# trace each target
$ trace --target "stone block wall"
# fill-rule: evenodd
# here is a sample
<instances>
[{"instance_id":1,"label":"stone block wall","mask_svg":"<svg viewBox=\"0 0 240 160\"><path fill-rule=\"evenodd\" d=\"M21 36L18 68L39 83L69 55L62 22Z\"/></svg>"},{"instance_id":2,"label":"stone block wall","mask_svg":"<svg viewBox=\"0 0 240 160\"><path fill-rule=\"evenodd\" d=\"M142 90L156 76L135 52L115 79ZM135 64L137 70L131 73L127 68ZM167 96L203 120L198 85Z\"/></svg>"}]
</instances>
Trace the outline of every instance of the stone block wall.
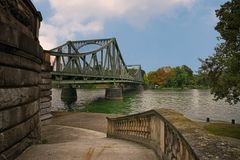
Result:
<instances>
[{"instance_id":1,"label":"stone block wall","mask_svg":"<svg viewBox=\"0 0 240 160\"><path fill-rule=\"evenodd\" d=\"M50 55L46 53L44 53L43 56L43 64L41 65L41 69L40 92L40 119L42 123L43 124L48 123L51 118L52 118L51 109L51 102L52 98L51 96L52 92L51 91L52 87L51 80L51 75L50 73L52 69L50 65Z\"/></svg>"},{"instance_id":2,"label":"stone block wall","mask_svg":"<svg viewBox=\"0 0 240 160\"><path fill-rule=\"evenodd\" d=\"M36 143L40 141L40 120L39 116L40 98L40 92L39 85L43 50L38 41L38 31L40 26L41 14L37 12L30 0L1 0L0 3L0 159L7 159L9 160L14 159L31 144Z\"/></svg>"}]
</instances>

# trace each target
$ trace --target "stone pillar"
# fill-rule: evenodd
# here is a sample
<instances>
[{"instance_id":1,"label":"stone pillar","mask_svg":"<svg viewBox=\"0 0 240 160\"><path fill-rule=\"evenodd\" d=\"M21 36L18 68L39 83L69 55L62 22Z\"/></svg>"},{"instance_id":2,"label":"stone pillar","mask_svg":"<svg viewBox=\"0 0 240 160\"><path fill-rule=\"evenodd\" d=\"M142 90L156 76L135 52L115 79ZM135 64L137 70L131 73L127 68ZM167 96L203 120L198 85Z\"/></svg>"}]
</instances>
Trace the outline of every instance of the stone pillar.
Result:
<instances>
[{"instance_id":1,"label":"stone pillar","mask_svg":"<svg viewBox=\"0 0 240 160\"><path fill-rule=\"evenodd\" d=\"M43 50L38 41L38 32L41 19L41 15L34 7L31 1L21 0L16 1L10 0L4 0L0 5L0 159L5 159L10 160L14 159L31 144L39 142L41 138L40 135L40 120L39 116L40 98L40 92L39 85Z\"/></svg>"},{"instance_id":2,"label":"stone pillar","mask_svg":"<svg viewBox=\"0 0 240 160\"><path fill-rule=\"evenodd\" d=\"M106 99L115 100L119 100L123 99L122 88L115 87L113 88L107 88L105 93L105 97Z\"/></svg>"},{"instance_id":3,"label":"stone pillar","mask_svg":"<svg viewBox=\"0 0 240 160\"><path fill-rule=\"evenodd\" d=\"M51 110L51 102L52 98L51 96L52 92L51 91L52 87L51 80L51 75L50 73L52 69L51 70L50 61L50 55L46 53L44 53L43 56L43 63L41 66L41 72L40 89L40 119L43 125L49 122L52 117Z\"/></svg>"},{"instance_id":4,"label":"stone pillar","mask_svg":"<svg viewBox=\"0 0 240 160\"><path fill-rule=\"evenodd\" d=\"M76 101L77 99L77 95L76 88L72 88L72 87L71 85L67 85L62 88L61 97L62 101L64 101L64 102L69 104Z\"/></svg>"}]
</instances>

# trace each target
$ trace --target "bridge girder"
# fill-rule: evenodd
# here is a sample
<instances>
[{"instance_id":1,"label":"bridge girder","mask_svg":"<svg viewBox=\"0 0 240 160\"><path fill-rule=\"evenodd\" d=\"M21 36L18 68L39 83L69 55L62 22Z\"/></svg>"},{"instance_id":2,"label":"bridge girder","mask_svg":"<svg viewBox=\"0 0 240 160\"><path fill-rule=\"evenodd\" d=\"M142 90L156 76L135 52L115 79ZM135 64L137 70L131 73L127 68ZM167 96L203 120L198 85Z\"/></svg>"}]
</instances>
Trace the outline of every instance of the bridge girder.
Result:
<instances>
[{"instance_id":1,"label":"bridge girder","mask_svg":"<svg viewBox=\"0 0 240 160\"><path fill-rule=\"evenodd\" d=\"M126 65L123 58L115 37L109 39L84 40L82 41L69 41L62 45L51 50L45 52L50 54L53 57L52 62L53 68L52 75L54 80L64 81L65 80L105 80L112 81L121 80L121 82L125 80L126 83L143 83L143 79L141 67L140 65ZM92 45L98 45L99 47L95 49L85 52L80 51L85 47Z\"/></svg>"}]
</instances>

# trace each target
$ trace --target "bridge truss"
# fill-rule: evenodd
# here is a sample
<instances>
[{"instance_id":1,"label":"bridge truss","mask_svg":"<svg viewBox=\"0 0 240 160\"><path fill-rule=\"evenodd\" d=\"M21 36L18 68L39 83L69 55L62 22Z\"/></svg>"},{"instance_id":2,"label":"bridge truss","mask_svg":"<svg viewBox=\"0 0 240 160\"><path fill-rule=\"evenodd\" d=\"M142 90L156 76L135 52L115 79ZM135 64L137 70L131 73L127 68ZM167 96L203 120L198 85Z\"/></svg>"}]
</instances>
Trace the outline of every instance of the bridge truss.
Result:
<instances>
[{"instance_id":1,"label":"bridge truss","mask_svg":"<svg viewBox=\"0 0 240 160\"><path fill-rule=\"evenodd\" d=\"M126 65L124 61L119 47L115 38L109 39L86 40L80 41L69 41L62 45L51 50L45 52L50 54L53 68L52 75L53 83L62 84L75 84L98 83L143 83L143 77L141 67L140 65ZM84 51L86 49L89 51Z\"/></svg>"}]
</instances>

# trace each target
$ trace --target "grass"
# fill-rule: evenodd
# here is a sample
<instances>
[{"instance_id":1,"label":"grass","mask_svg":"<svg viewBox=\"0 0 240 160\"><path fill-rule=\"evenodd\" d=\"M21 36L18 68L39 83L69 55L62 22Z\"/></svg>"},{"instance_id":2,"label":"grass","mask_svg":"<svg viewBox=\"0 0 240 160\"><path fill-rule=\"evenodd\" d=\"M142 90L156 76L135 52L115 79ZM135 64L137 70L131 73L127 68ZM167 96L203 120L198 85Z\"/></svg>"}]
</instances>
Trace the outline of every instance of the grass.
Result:
<instances>
[{"instance_id":1,"label":"grass","mask_svg":"<svg viewBox=\"0 0 240 160\"><path fill-rule=\"evenodd\" d=\"M135 99L136 93L134 92L126 92L123 100L113 100L99 99L88 104L86 108L80 110L80 111L85 112L103 113L112 114L120 114L124 115L128 114L131 110L130 111L132 101L136 100Z\"/></svg>"},{"instance_id":2,"label":"grass","mask_svg":"<svg viewBox=\"0 0 240 160\"><path fill-rule=\"evenodd\" d=\"M240 125L238 124L233 125L231 124L214 123L210 123L212 124L208 124L203 127L209 132L216 135L222 136L235 138L240 139Z\"/></svg>"},{"instance_id":3,"label":"grass","mask_svg":"<svg viewBox=\"0 0 240 160\"><path fill-rule=\"evenodd\" d=\"M80 111L87 112L103 113L112 114L127 114L129 106L125 105L124 104L123 100L113 101L115 100L109 100L102 99L95 101L91 103L85 108Z\"/></svg>"}]
</instances>

